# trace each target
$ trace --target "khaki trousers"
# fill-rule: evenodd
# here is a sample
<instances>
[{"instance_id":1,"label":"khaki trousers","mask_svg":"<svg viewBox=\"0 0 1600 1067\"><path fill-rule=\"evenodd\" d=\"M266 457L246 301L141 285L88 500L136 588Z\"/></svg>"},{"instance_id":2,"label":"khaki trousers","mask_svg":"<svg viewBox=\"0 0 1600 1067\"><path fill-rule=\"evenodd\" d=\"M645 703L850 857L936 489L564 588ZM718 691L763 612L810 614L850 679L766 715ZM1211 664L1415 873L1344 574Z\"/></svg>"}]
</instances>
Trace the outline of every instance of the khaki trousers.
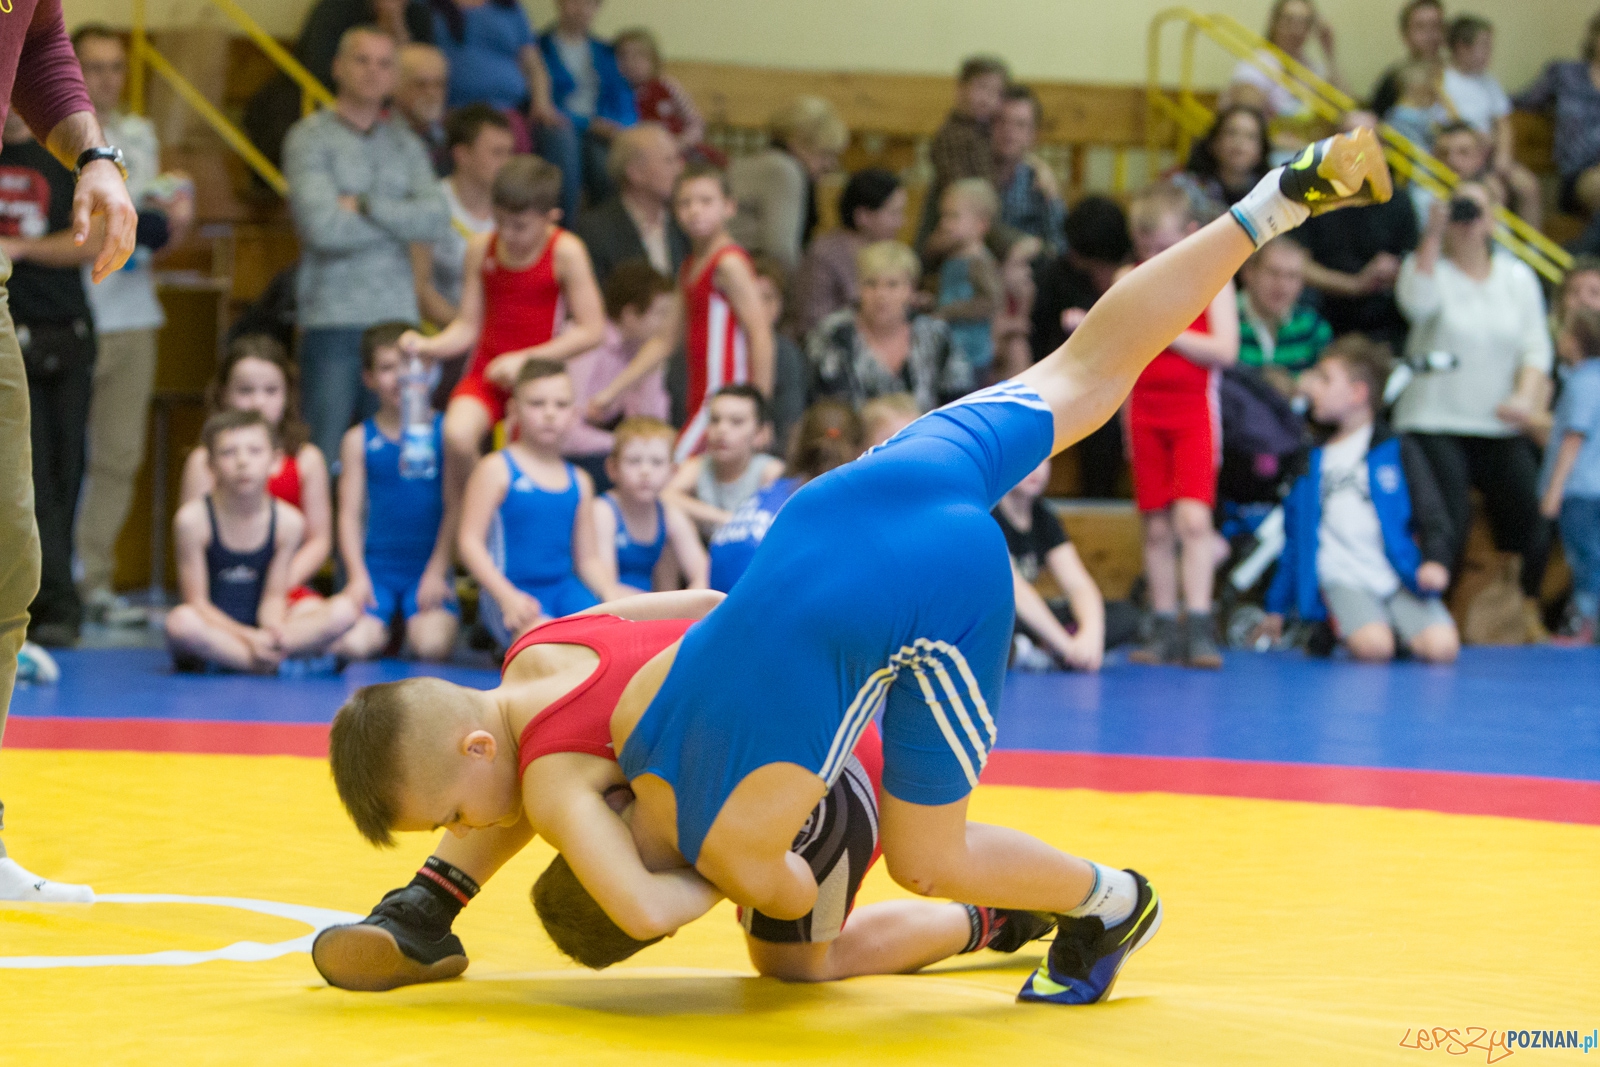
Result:
<instances>
[{"instance_id":1,"label":"khaki trousers","mask_svg":"<svg viewBox=\"0 0 1600 1067\"><path fill-rule=\"evenodd\" d=\"M25 637L29 617L28 609L38 589L40 577L40 545L35 518L33 495L29 394L27 378L4 287L11 274L11 263L0 254L0 739L3 739L5 721L15 679L17 655Z\"/></svg>"},{"instance_id":2,"label":"khaki trousers","mask_svg":"<svg viewBox=\"0 0 1600 1067\"><path fill-rule=\"evenodd\" d=\"M156 330L150 329L99 333L87 432L87 470L73 538L82 574L79 587L85 600L97 593L111 590L115 545L125 522L145 452L148 416L156 359Z\"/></svg>"}]
</instances>

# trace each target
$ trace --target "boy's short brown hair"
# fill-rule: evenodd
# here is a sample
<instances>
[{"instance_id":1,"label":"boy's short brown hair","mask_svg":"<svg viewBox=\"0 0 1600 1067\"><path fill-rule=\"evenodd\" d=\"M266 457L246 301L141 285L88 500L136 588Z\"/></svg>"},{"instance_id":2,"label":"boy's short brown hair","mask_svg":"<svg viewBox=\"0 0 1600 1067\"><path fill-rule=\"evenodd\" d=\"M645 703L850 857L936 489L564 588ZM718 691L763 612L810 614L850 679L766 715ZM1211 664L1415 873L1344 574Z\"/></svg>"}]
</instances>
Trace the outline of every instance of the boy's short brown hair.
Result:
<instances>
[{"instance_id":1,"label":"boy's short brown hair","mask_svg":"<svg viewBox=\"0 0 1600 1067\"><path fill-rule=\"evenodd\" d=\"M674 183L674 197L688 182L700 179L712 179L716 181L724 197L732 198L731 187L726 171L709 163L698 161L686 165Z\"/></svg>"},{"instance_id":2,"label":"boy's short brown hair","mask_svg":"<svg viewBox=\"0 0 1600 1067\"><path fill-rule=\"evenodd\" d=\"M1567 316L1564 328L1578 346L1584 358L1588 359L1600 357L1600 311L1590 307L1584 306L1575 309Z\"/></svg>"},{"instance_id":3,"label":"boy's short brown hair","mask_svg":"<svg viewBox=\"0 0 1600 1067\"><path fill-rule=\"evenodd\" d=\"M568 369L562 361L535 358L526 360L522 365L513 384L513 393L525 384L547 378L568 375Z\"/></svg>"},{"instance_id":4,"label":"boy's short brown hair","mask_svg":"<svg viewBox=\"0 0 1600 1067\"><path fill-rule=\"evenodd\" d=\"M373 845L392 848L395 843L392 828L398 816L398 794L401 782L401 738L412 703L427 686L441 684L432 679L415 678L366 686L358 689L336 713L329 733L329 761L337 792L359 833Z\"/></svg>"},{"instance_id":5,"label":"boy's short brown hair","mask_svg":"<svg viewBox=\"0 0 1600 1067\"><path fill-rule=\"evenodd\" d=\"M1394 362L1390 346L1360 333L1351 333L1339 337L1325 348L1317 361L1335 360L1342 364L1352 379L1366 384L1369 392L1369 406L1375 415L1379 411L1386 383Z\"/></svg>"},{"instance_id":6,"label":"boy's short brown hair","mask_svg":"<svg viewBox=\"0 0 1600 1067\"><path fill-rule=\"evenodd\" d=\"M1482 34L1493 31L1493 24L1478 15L1462 14L1450 20L1447 29L1447 45L1451 50L1474 45Z\"/></svg>"},{"instance_id":7,"label":"boy's short brown hair","mask_svg":"<svg viewBox=\"0 0 1600 1067\"><path fill-rule=\"evenodd\" d=\"M558 949L575 961L591 969L600 970L622 961L662 939L658 937L648 941L641 941L630 936L616 924L581 883L563 856L558 854L532 886L531 897L537 914L547 933Z\"/></svg>"},{"instance_id":8,"label":"boy's short brown hair","mask_svg":"<svg viewBox=\"0 0 1600 1067\"><path fill-rule=\"evenodd\" d=\"M674 281L659 272L644 258L633 258L618 264L606 279L602 289L602 294L606 316L613 322L619 321L624 309L631 309L637 314L644 315L658 296L674 292Z\"/></svg>"},{"instance_id":9,"label":"boy's short brown hair","mask_svg":"<svg viewBox=\"0 0 1600 1067\"><path fill-rule=\"evenodd\" d=\"M444 123L447 150L460 146L469 147L475 144L484 128L491 127L512 133L511 122L503 112L485 103L472 103L453 110L447 116Z\"/></svg>"},{"instance_id":10,"label":"boy's short brown hair","mask_svg":"<svg viewBox=\"0 0 1600 1067\"><path fill-rule=\"evenodd\" d=\"M661 65L661 54L658 39L652 30L644 27L631 27L616 34L612 42L613 51L620 51L625 45L634 45L643 48L652 59L652 77L659 77Z\"/></svg>"},{"instance_id":11,"label":"boy's short brown hair","mask_svg":"<svg viewBox=\"0 0 1600 1067\"><path fill-rule=\"evenodd\" d=\"M677 438L677 431L668 423L658 418L650 416L628 416L613 430L613 447L610 456L620 460L626 446L636 440L662 439L667 442L670 448Z\"/></svg>"},{"instance_id":12,"label":"boy's short brown hair","mask_svg":"<svg viewBox=\"0 0 1600 1067\"><path fill-rule=\"evenodd\" d=\"M270 443L276 445L276 435L271 425L260 412L253 410L241 410L229 409L216 412L208 417L202 428L201 440L208 453L214 454L216 441L224 433L258 426L264 430Z\"/></svg>"},{"instance_id":13,"label":"boy's short brown hair","mask_svg":"<svg viewBox=\"0 0 1600 1067\"><path fill-rule=\"evenodd\" d=\"M511 213L520 213L531 210L544 214L556 209L561 201L562 174L559 168L538 156L524 154L516 156L505 163L496 175L491 190L492 203L495 208Z\"/></svg>"},{"instance_id":14,"label":"boy's short brown hair","mask_svg":"<svg viewBox=\"0 0 1600 1067\"><path fill-rule=\"evenodd\" d=\"M1177 217L1181 226L1198 221L1190 195L1182 187L1171 181L1161 181L1148 186L1133 197L1129 206L1128 217L1131 230L1147 232L1158 227L1163 219Z\"/></svg>"},{"instance_id":15,"label":"boy's short brown hair","mask_svg":"<svg viewBox=\"0 0 1600 1067\"><path fill-rule=\"evenodd\" d=\"M764 425L769 421L769 411L767 399L756 386L746 383L737 383L720 388L706 403L709 404L721 399L731 398L748 400L753 406L755 411L757 426Z\"/></svg>"},{"instance_id":16,"label":"boy's short brown hair","mask_svg":"<svg viewBox=\"0 0 1600 1067\"><path fill-rule=\"evenodd\" d=\"M978 77L996 75L1009 82L1010 78L1010 70L1008 64L1001 58L991 55L975 55L964 60L959 68L958 83L964 85Z\"/></svg>"},{"instance_id":17,"label":"boy's short brown hair","mask_svg":"<svg viewBox=\"0 0 1600 1067\"><path fill-rule=\"evenodd\" d=\"M400 337L405 333L416 328L413 324L399 321L378 323L368 328L363 332L361 340L361 359L363 372L370 372L374 369L378 354L385 349L396 348Z\"/></svg>"}]
</instances>

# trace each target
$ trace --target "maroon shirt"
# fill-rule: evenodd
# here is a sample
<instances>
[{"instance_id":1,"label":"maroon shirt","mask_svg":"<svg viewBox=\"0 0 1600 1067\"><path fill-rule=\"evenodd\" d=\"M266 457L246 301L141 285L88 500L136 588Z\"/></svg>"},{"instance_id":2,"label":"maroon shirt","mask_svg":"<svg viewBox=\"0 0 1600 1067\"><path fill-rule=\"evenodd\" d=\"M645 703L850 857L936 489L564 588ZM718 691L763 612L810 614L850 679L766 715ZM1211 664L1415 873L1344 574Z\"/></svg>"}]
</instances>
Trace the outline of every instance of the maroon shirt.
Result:
<instances>
[{"instance_id":1,"label":"maroon shirt","mask_svg":"<svg viewBox=\"0 0 1600 1067\"><path fill-rule=\"evenodd\" d=\"M11 0L6 11L0 14L0 123L12 105L42 142L67 115L93 110L65 25L60 0Z\"/></svg>"}]
</instances>

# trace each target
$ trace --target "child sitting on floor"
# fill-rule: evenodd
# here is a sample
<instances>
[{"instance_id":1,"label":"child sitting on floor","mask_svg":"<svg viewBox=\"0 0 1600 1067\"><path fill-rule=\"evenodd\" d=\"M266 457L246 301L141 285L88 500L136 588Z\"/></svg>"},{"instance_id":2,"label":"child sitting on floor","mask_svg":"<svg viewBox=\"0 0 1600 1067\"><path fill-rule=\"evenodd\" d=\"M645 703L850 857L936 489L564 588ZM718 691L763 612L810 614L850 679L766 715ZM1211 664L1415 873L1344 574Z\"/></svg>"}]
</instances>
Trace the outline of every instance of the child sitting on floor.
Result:
<instances>
[{"instance_id":1,"label":"child sitting on floor","mask_svg":"<svg viewBox=\"0 0 1600 1067\"><path fill-rule=\"evenodd\" d=\"M333 541L331 492L328 464L320 449L308 441L308 430L300 419L296 367L282 344L267 334L245 334L232 341L207 392L209 412L256 411L264 417L276 443L266 490L302 514L306 529L288 569L291 601L315 595L308 585L329 557ZM213 472L205 445L197 446L186 459L181 480L180 505L201 499L215 488Z\"/></svg>"},{"instance_id":2,"label":"child sitting on floor","mask_svg":"<svg viewBox=\"0 0 1600 1067\"><path fill-rule=\"evenodd\" d=\"M593 420L582 417L591 398L607 387L628 365L641 347L660 330L671 310L674 292L672 281L659 273L643 257L618 263L604 283L603 298L607 321L600 346L566 363L574 387L576 418L562 445L563 455L589 474L599 492L605 492L612 484L606 468L615 446L612 433L603 428L623 417L646 416L667 419L671 403L659 368L644 377L605 410L594 413Z\"/></svg>"},{"instance_id":3,"label":"child sitting on floor","mask_svg":"<svg viewBox=\"0 0 1600 1067\"><path fill-rule=\"evenodd\" d=\"M988 179L972 178L955 182L942 195L937 243L949 251L937 272L937 304L934 314L949 324L952 344L962 352L981 381L994 361L993 322L1003 308L1004 286L998 263L985 243L999 210L998 198Z\"/></svg>"},{"instance_id":4,"label":"child sitting on floor","mask_svg":"<svg viewBox=\"0 0 1600 1067\"><path fill-rule=\"evenodd\" d=\"M1541 511L1548 518L1558 520L1564 553L1573 573L1573 627L1556 641L1562 644L1595 644L1600 610L1600 310L1580 306L1567 313L1560 350L1570 369L1555 411L1546 452Z\"/></svg>"},{"instance_id":5,"label":"child sitting on floor","mask_svg":"<svg viewBox=\"0 0 1600 1067\"><path fill-rule=\"evenodd\" d=\"M779 510L803 484L854 459L862 452L862 421L846 402L824 398L806 410L797 427L788 454L787 473L751 497L713 535L710 546L711 588L723 593L729 592L748 567Z\"/></svg>"},{"instance_id":6,"label":"child sitting on floor","mask_svg":"<svg viewBox=\"0 0 1600 1067\"><path fill-rule=\"evenodd\" d=\"M1118 604L1114 630L1108 623L1108 605L1055 514L1042 498L1050 482L1051 461L1047 459L1004 496L992 513L1005 536L1012 565L1016 618L1013 665L1029 669L1060 664L1076 670L1098 671L1106 648L1127 639L1137 627L1136 610L1126 604ZM1052 577L1065 598L1048 602L1034 584L1044 572Z\"/></svg>"},{"instance_id":7,"label":"child sitting on floor","mask_svg":"<svg viewBox=\"0 0 1600 1067\"><path fill-rule=\"evenodd\" d=\"M618 596L616 586L603 580L593 527L593 486L588 475L560 456L560 445L576 416L572 383L562 363L529 358L519 370L507 413L515 420L516 437L507 447L480 460L467 483L456 544L460 560L480 585L479 612L486 627L503 649L540 622L581 611Z\"/></svg>"},{"instance_id":8,"label":"child sitting on floor","mask_svg":"<svg viewBox=\"0 0 1600 1067\"><path fill-rule=\"evenodd\" d=\"M1265 602L1269 613L1260 636L1281 637L1284 616L1291 613L1307 623L1329 619L1354 659L1385 663L1403 648L1419 659L1436 663L1452 663L1460 648L1456 627L1440 596L1449 584L1450 532L1446 509L1426 456L1410 438L1391 435L1375 424L1388 371L1388 348L1355 333L1336 340L1299 380L1316 422L1333 428L1332 436L1309 456L1307 472L1295 481L1283 506L1286 542Z\"/></svg>"},{"instance_id":9,"label":"child sitting on floor","mask_svg":"<svg viewBox=\"0 0 1600 1067\"><path fill-rule=\"evenodd\" d=\"M709 538L745 501L777 480L785 470L783 462L763 452L771 438L765 398L751 385L731 385L719 390L708 404L707 453L684 461L661 494L663 500L682 510L697 523L703 536Z\"/></svg>"},{"instance_id":10,"label":"child sitting on floor","mask_svg":"<svg viewBox=\"0 0 1600 1067\"><path fill-rule=\"evenodd\" d=\"M608 461L608 473L615 486L596 500L593 507L597 549L604 584L618 586L621 595L683 588L706 589L709 563L693 521L680 509L661 500L661 494L672 473L671 449L677 433L664 420L638 415L624 420L614 432L614 450Z\"/></svg>"},{"instance_id":11,"label":"child sitting on floor","mask_svg":"<svg viewBox=\"0 0 1600 1067\"><path fill-rule=\"evenodd\" d=\"M447 523L456 515L465 485L494 426L504 417L509 394L521 366L530 360L566 361L587 352L602 340L605 318L598 288L583 241L560 228L560 169L534 156L517 156L505 164L496 175L491 191L495 228L491 233L473 238L466 255L462 294L456 318L441 333L425 338L410 330L400 340L402 351L431 360L446 360L472 350L469 366L452 393L445 414L444 498Z\"/></svg>"},{"instance_id":12,"label":"child sitting on floor","mask_svg":"<svg viewBox=\"0 0 1600 1067\"><path fill-rule=\"evenodd\" d=\"M340 642L337 651L355 660L377 657L389 646L397 611L403 621L405 644L419 659L441 661L450 658L459 626L452 581L452 552L444 522L442 489L438 463L427 478L403 473L401 459L401 374L407 358L399 349L399 338L410 327L404 323L384 323L366 329L362 339L363 383L380 401L378 414L347 431L342 441L339 486L339 545L347 579L343 593L366 611ZM435 456L442 451L442 415L432 415Z\"/></svg>"},{"instance_id":13,"label":"child sitting on floor","mask_svg":"<svg viewBox=\"0 0 1600 1067\"><path fill-rule=\"evenodd\" d=\"M354 600L342 595L326 599L310 597L288 604L290 568L307 526L299 511L270 494L267 483L278 452L270 425L258 410L227 410L210 416L201 435L212 487L205 495L181 505L173 522L182 603L169 612L165 624L167 642L178 670L219 669L260 673L275 673L295 659L306 660L324 653L356 622L361 610Z\"/></svg>"}]
</instances>

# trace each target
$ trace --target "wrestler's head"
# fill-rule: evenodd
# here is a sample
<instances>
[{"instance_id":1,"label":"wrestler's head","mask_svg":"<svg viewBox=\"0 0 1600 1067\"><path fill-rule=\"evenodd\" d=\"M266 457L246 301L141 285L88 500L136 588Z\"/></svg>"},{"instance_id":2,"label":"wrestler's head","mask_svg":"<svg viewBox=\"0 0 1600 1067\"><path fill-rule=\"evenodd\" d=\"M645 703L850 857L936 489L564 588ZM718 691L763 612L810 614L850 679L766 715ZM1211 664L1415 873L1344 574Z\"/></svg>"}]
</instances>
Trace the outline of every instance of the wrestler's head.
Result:
<instances>
[{"instance_id":1,"label":"wrestler's head","mask_svg":"<svg viewBox=\"0 0 1600 1067\"><path fill-rule=\"evenodd\" d=\"M567 956L590 969L599 970L620 962L662 939L658 937L645 941L631 937L608 915L578 879L563 856L558 854L534 884L531 895L536 912L552 942Z\"/></svg>"},{"instance_id":2,"label":"wrestler's head","mask_svg":"<svg viewBox=\"0 0 1600 1067\"><path fill-rule=\"evenodd\" d=\"M497 733L498 714L484 694L434 678L416 678L363 687L337 712L330 731L329 756L337 792L361 834L376 846L393 846L393 831L426 831L446 828L461 836L471 829L514 824L523 815L517 751Z\"/></svg>"}]
</instances>

